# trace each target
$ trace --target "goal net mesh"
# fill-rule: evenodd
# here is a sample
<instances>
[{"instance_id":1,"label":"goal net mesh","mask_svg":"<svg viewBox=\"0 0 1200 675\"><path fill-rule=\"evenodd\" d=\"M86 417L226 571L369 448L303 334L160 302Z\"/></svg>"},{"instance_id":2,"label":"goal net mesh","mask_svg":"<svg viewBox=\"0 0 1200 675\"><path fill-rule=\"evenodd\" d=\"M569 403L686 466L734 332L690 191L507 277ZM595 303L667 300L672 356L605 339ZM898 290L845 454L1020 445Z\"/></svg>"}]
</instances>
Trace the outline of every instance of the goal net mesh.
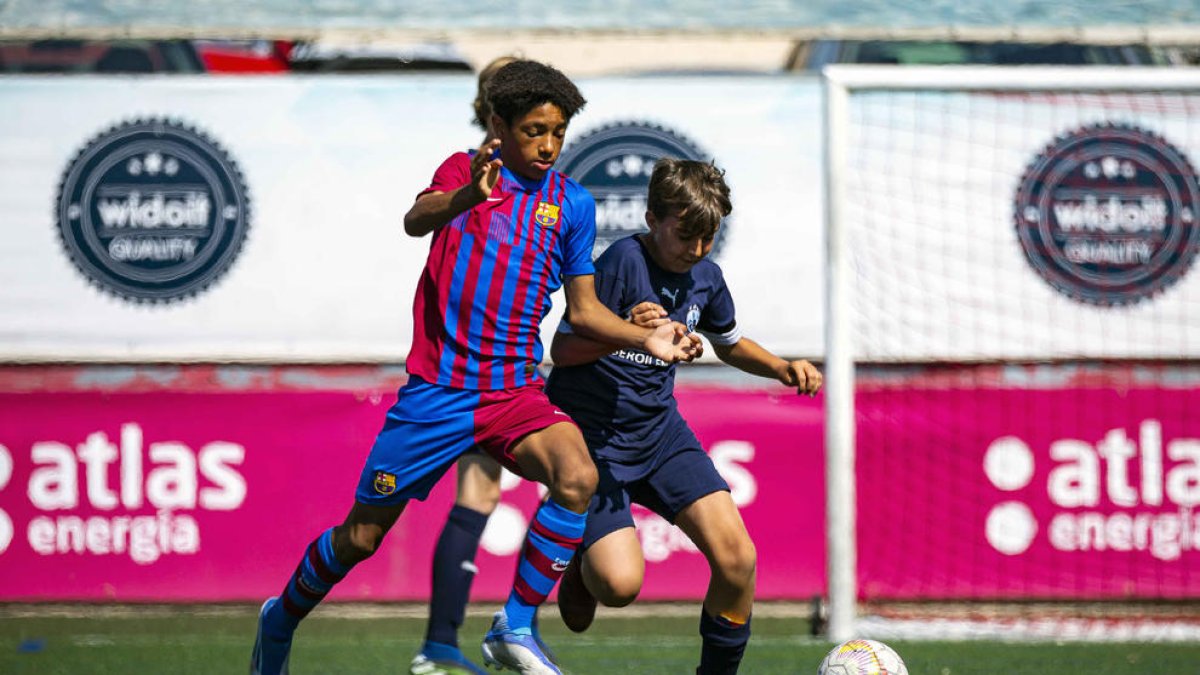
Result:
<instances>
[{"instance_id":1,"label":"goal net mesh","mask_svg":"<svg viewBox=\"0 0 1200 675\"><path fill-rule=\"evenodd\" d=\"M1104 90L986 88L850 89L841 166L832 168L840 183L838 216L849 265L847 303L830 311L850 312L850 336L855 364L857 597L876 635L912 630L936 616L934 635L967 637L1020 632L1036 637L1136 638L1200 637L1200 337L1200 272L1193 263L1200 243L1196 162L1200 160L1200 91L1136 91L1115 82Z\"/></svg>"}]
</instances>

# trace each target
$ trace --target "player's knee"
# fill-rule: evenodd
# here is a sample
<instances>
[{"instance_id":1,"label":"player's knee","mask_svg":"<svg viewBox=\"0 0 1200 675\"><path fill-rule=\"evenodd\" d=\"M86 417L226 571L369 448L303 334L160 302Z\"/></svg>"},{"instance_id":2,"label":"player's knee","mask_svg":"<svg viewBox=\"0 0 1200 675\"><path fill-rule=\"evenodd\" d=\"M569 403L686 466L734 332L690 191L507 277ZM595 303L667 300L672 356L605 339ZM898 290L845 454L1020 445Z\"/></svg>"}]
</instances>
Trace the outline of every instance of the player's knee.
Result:
<instances>
[{"instance_id":1,"label":"player's knee","mask_svg":"<svg viewBox=\"0 0 1200 675\"><path fill-rule=\"evenodd\" d=\"M754 579L757 561L756 546L747 538L731 543L727 546L721 547L720 552L714 561L714 571L731 584L742 587L752 584Z\"/></svg>"},{"instance_id":2,"label":"player's knee","mask_svg":"<svg viewBox=\"0 0 1200 675\"><path fill-rule=\"evenodd\" d=\"M338 532L335 532L335 553L340 562L350 565L356 564L372 556L378 548L384 535L382 528L372 525L357 524L344 527L341 537L337 536Z\"/></svg>"},{"instance_id":3,"label":"player's knee","mask_svg":"<svg viewBox=\"0 0 1200 675\"><path fill-rule=\"evenodd\" d=\"M577 511L581 511L586 508L595 492L598 481L598 472L590 459L585 456L582 460L570 462L563 466L556 476L556 484L552 487L557 499L566 507Z\"/></svg>"},{"instance_id":4,"label":"player's knee","mask_svg":"<svg viewBox=\"0 0 1200 675\"><path fill-rule=\"evenodd\" d=\"M501 499L501 491L499 481L485 485L474 486L471 490L460 490L456 498L456 505L467 508L485 515L489 515L494 512Z\"/></svg>"},{"instance_id":5,"label":"player's knee","mask_svg":"<svg viewBox=\"0 0 1200 675\"><path fill-rule=\"evenodd\" d=\"M594 589L595 596L600 603L608 607L624 607L634 602L640 591L643 579L630 575L613 578L602 578L596 581L598 588Z\"/></svg>"}]
</instances>

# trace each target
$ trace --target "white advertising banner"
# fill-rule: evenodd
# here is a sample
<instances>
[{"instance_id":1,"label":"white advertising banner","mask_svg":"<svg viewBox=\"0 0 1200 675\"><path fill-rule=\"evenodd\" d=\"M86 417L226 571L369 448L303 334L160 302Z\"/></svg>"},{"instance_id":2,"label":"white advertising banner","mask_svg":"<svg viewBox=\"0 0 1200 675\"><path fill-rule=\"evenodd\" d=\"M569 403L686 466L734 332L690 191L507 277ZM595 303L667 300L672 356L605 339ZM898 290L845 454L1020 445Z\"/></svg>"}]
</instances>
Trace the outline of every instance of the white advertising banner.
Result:
<instances>
[{"instance_id":1,"label":"white advertising banner","mask_svg":"<svg viewBox=\"0 0 1200 675\"><path fill-rule=\"evenodd\" d=\"M867 360L1023 360L1093 358L1200 358L1200 273L1194 262L1200 247L1200 192L1195 171L1200 157L1200 96L1186 92L1057 91L1043 92L867 91L851 95L844 212L852 259L855 356Z\"/></svg>"},{"instance_id":2,"label":"white advertising banner","mask_svg":"<svg viewBox=\"0 0 1200 675\"><path fill-rule=\"evenodd\" d=\"M0 81L0 349L0 360L162 360L393 361L405 358L411 337L411 302L429 242L404 236L400 219L446 155L477 145L482 133L470 125L474 77L420 76L222 78L206 77L12 77ZM745 333L780 353L810 357L822 353L822 199L819 83L790 77L650 77L579 81L589 103L573 124L560 168L579 179L596 195L601 244L639 228L649 165L665 154L712 158L727 171L735 206L714 254L725 270ZM562 305L561 295L543 329L552 332Z\"/></svg>"}]
</instances>

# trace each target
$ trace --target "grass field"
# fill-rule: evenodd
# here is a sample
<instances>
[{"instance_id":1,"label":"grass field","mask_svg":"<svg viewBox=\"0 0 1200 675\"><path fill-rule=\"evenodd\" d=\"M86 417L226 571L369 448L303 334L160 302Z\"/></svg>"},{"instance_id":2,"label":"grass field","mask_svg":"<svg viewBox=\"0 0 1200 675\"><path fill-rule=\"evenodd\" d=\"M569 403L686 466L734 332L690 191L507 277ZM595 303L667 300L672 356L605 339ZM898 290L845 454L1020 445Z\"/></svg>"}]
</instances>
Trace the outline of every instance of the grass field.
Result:
<instances>
[{"instance_id":1,"label":"grass field","mask_svg":"<svg viewBox=\"0 0 1200 675\"><path fill-rule=\"evenodd\" d=\"M245 673L254 634L256 606L184 607L57 607L0 605L0 674L178 674ZM1096 675L1200 672L1200 643L1139 644L956 642L892 642L913 675L961 675L1086 673ZM558 621L552 606L545 615L543 632L568 672L577 674L678 675L694 672L698 651L697 620L689 610L648 613L649 605L636 612L602 614L593 629L582 635L570 634ZM331 606L319 608L298 632L292 659L292 674L301 675L324 673L378 675L404 673L423 632L422 608L400 611ZM755 617L754 634L741 674L812 675L830 645L809 637L806 620L766 611ZM464 631L464 649L473 656L489 620L481 607L469 615Z\"/></svg>"}]
</instances>

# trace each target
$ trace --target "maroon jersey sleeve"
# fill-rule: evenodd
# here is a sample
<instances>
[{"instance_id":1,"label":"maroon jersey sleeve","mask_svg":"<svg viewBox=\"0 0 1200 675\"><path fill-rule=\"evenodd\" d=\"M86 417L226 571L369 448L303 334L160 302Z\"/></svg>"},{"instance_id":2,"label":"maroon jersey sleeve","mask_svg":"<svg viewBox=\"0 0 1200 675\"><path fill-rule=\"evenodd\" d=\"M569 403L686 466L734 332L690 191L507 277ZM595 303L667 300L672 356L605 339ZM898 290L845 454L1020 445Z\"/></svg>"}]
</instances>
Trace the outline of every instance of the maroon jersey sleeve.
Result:
<instances>
[{"instance_id":1,"label":"maroon jersey sleeve","mask_svg":"<svg viewBox=\"0 0 1200 675\"><path fill-rule=\"evenodd\" d=\"M443 162L436 170L429 186L418 194L417 197L432 192L450 192L470 182L470 154L460 152L452 155Z\"/></svg>"}]
</instances>

